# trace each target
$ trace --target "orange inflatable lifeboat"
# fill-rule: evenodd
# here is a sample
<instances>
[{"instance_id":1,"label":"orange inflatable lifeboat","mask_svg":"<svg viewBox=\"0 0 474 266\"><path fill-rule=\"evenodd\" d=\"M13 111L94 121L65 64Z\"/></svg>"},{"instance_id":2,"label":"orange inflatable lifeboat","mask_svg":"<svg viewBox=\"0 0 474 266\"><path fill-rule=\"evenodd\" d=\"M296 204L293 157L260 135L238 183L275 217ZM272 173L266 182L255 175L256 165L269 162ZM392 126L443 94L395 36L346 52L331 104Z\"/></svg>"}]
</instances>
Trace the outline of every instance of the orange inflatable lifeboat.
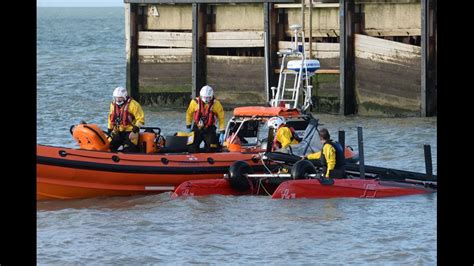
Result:
<instances>
[{"instance_id":1,"label":"orange inflatable lifeboat","mask_svg":"<svg viewBox=\"0 0 474 266\"><path fill-rule=\"evenodd\" d=\"M44 145L37 145L36 168L37 200L66 199L72 199L105 196L126 196L140 194L152 194L173 191L182 183L189 180L216 178L221 178L227 173L232 163L236 161L244 161L252 168L255 173L260 173L265 171L258 153L265 152L269 133L265 123L271 116L280 115L286 117L288 125L294 127L297 132L303 132L309 123L305 114L301 114L298 110L278 107L243 107L235 109L234 114L227 126L225 136L238 135L239 138L229 139L228 148L218 152L208 153L188 153L188 146L192 137L189 133L181 134L177 133L163 136L152 127L141 127L145 131L140 133L139 141L140 153L111 152L109 146L110 139L97 125L82 123L71 127L70 132L80 148L57 147ZM356 158L357 154L352 151L346 151L346 159Z\"/></svg>"}]
</instances>

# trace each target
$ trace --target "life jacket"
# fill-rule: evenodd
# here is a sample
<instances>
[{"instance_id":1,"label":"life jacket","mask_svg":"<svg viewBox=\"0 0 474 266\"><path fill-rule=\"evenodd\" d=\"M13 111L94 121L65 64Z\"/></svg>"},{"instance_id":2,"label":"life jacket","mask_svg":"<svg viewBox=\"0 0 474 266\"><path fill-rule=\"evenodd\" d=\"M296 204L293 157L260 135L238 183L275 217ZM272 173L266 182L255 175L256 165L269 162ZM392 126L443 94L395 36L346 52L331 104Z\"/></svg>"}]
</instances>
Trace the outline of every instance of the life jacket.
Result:
<instances>
[{"instance_id":1,"label":"life jacket","mask_svg":"<svg viewBox=\"0 0 474 266\"><path fill-rule=\"evenodd\" d=\"M327 144L331 145L335 150L336 152L336 164L334 169L342 169L345 164L344 150L343 149L340 143L329 140L323 146ZM324 172L326 172L327 168L327 162L322 148L321 153L321 162L323 166Z\"/></svg>"},{"instance_id":2,"label":"life jacket","mask_svg":"<svg viewBox=\"0 0 474 266\"><path fill-rule=\"evenodd\" d=\"M302 139L300 138L296 132L293 127L289 127L290 130L292 135L291 140L292 141L296 139L299 142L301 142Z\"/></svg>"},{"instance_id":3,"label":"life jacket","mask_svg":"<svg viewBox=\"0 0 474 266\"><path fill-rule=\"evenodd\" d=\"M301 140L301 139L297 134L293 127L288 127L287 125L283 125L278 128L285 127L289 128L289 129L291 133L290 144L294 140L296 139L299 143ZM275 134L273 145L273 149L279 149L281 148L281 144L277 139L278 134Z\"/></svg>"},{"instance_id":4,"label":"life jacket","mask_svg":"<svg viewBox=\"0 0 474 266\"><path fill-rule=\"evenodd\" d=\"M196 126L198 125L199 121L202 121L204 125L204 128L208 128L213 125L214 125L215 121L215 115L212 111L212 108L214 104L214 97L208 104L206 109L205 104L200 98L201 97L196 97L198 98L194 99L197 103L198 104L198 108L194 113L194 122Z\"/></svg>"},{"instance_id":5,"label":"life jacket","mask_svg":"<svg viewBox=\"0 0 474 266\"><path fill-rule=\"evenodd\" d=\"M118 127L121 125L125 127L129 125L133 121L134 117L134 115L129 112L129 106L132 99L131 97L127 97L129 98L123 103L121 107L113 101L114 106L114 110L111 117L111 122L114 127Z\"/></svg>"}]
</instances>

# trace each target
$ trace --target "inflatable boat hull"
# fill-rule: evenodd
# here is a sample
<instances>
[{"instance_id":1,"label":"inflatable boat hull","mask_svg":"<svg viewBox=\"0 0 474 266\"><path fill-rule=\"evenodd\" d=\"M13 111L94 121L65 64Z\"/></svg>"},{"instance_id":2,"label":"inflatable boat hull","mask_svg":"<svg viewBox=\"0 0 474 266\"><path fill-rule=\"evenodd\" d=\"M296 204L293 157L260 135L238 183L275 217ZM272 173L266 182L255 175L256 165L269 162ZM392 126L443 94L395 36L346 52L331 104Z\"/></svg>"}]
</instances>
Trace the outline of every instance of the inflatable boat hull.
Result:
<instances>
[{"instance_id":1,"label":"inflatable boat hull","mask_svg":"<svg viewBox=\"0 0 474 266\"><path fill-rule=\"evenodd\" d=\"M214 153L180 154L131 154L81 150L67 148L37 145L37 200L62 199L71 199L104 196L119 196L156 193L172 191L180 184L188 180L197 179L222 178L223 174L227 172L230 165L237 160L243 160L250 164L256 171L262 171L263 167L254 159L255 153L236 152Z\"/></svg>"},{"instance_id":2,"label":"inflatable boat hull","mask_svg":"<svg viewBox=\"0 0 474 266\"><path fill-rule=\"evenodd\" d=\"M437 191L420 185L389 181L383 181L356 179L335 179L333 185L323 185L316 179L294 180L282 181L280 185L275 185L276 182L263 182L244 192L235 191L231 186L227 179L207 179L205 180L195 180L187 181L177 187L172 195L172 198L195 196L220 195L269 195L274 199L283 199L312 198L316 199L348 197L353 198L378 198L404 196L409 195L424 194L436 192Z\"/></svg>"}]
</instances>

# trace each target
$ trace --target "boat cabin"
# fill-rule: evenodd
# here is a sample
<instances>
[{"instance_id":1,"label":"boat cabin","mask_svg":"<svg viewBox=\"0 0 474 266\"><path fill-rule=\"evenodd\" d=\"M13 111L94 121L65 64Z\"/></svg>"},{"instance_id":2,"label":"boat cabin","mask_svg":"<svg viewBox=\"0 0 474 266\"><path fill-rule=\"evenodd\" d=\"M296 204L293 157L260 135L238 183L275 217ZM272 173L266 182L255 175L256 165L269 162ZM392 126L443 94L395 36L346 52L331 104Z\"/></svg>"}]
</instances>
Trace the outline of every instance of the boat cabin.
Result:
<instances>
[{"instance_id":1,"label":"boat cabin","mask_svg":"<svg viewBox=\"0 0 474 266\"><path fill-rule=\"evenodd\" d=\"M277 116L284 117L287 125L294 128L299 137L303 138L305 130L307 127L310 119L309 115L303 114L297 109L290 109L282 107L245 106L247 107L239 107L234 109L233 116L229 121L226 128L225 136L226 142L224 145L230 151L235 151L240 148L249 149L257 149L266 150L267 146L267 141L269 138L273 138L273 131L268 128L267 123L268 119ZM235 141L235 137L239 137L237 141ZM235 146L231 144L239 144Z\"/></svg>"}]
</instances>

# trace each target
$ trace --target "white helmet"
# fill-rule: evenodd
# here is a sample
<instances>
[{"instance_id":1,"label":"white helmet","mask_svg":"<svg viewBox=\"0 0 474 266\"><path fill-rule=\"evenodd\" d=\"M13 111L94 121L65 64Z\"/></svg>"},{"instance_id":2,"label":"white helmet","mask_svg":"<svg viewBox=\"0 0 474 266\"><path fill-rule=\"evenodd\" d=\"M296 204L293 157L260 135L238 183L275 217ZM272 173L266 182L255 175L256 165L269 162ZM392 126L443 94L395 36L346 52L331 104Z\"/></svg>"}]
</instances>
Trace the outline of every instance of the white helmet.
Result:
<instances>
[{"instance_id":1,"label":"white helmet","mask_svg":"<svg viewBox=\"0 0 474 266\"><path fill-rule=\"evenodd\" d=\"M285 123L285 119L283 117L279 116L275 117L273 117L268 120L267 122L267 126L269 127L273 127L274 129L278 129L280 126L281 125Z\"/></svg>"},{"instance_id":2,"label":"white helmet","mask_svg":"<svg viewBox=\"0 0 474 266\"><path fill-rule=\"evenodd\" d=\"M200 97L203 102L208 103L210 102L214 95L213 88L208 85L206 85L202 87L200 91Z\"/></svg>"},{"instance_id":3,"label":"white helmet","mask_svg":"<svg viewBox=\"0 0 474 266\"><path fill-rule=\"evenodd\" d=\"M113 94L114 100L118 105L123 104L124 101L127 97L128 96L127 91L124 87L120 87L120 86L115 88ZM121 97L125 99L121 101L116 101L118 100L116 99Z\"/></svg>"}]
</instances>

